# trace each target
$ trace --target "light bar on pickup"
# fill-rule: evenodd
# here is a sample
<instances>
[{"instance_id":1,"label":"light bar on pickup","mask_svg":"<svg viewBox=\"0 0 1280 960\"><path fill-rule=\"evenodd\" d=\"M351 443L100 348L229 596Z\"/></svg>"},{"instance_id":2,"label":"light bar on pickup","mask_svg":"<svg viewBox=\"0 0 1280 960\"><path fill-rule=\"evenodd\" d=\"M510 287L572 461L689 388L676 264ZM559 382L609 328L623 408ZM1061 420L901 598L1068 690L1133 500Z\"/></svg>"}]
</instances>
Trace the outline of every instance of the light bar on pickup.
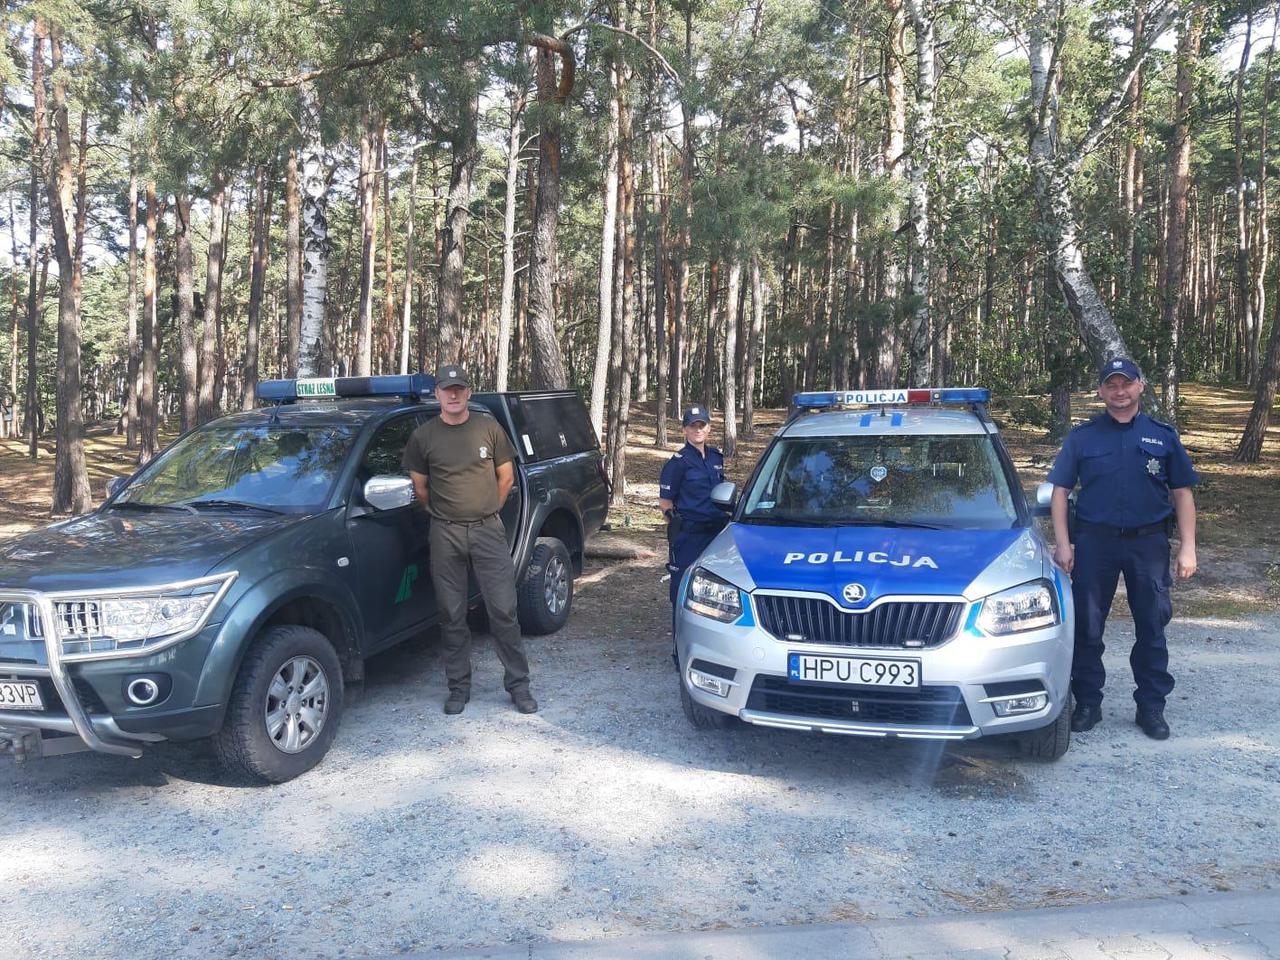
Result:
<instances>
[{"instance_id":1,"label":"light bar on pickup","mask_svg":"<svg viewBox=\"0 0 1280 960\"><path fill-rule=\"evenodd\" d=\"M990 391L985 388L971 388L934 388L807 392L796 393L793 398L794 406L803 409L830 409L839 407L903 405L910 404L946 404L987 403L990 399Z\"/></svg>"},{"instance_id":2,"label":"light bar on pickup","mask_svg":"<svg viewBox=\"0 0 1280 960\"><path fill-rule=\"evenodd\" d=\"M303 399L326 399L372 397L418 397L431 394L435 385L435 377L429 374L417 374L332 378L307 378L260 381L256 388L257 399L264 402L285 403Z\"/></svg>"}]
</instances>

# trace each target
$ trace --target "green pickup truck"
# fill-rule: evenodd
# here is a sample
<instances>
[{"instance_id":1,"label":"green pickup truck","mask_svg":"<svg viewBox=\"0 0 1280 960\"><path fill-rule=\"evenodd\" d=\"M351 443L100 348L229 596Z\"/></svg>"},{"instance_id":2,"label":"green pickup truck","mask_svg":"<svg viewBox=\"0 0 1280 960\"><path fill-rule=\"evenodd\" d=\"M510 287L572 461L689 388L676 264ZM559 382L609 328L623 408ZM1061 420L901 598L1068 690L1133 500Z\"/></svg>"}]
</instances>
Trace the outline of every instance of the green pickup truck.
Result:
<instances>
[{"instance_id":1,"label":"green pickup truck","mask_svg":"<svg viewBox=\"0 0 1280 960\"><path fill-rule=\"evenodd\" d=\"M365 658L424 631L438 619L428 571L428 516L412 504L412 485L400 466L401 452L413 429L438 413L430 375L263 382L258 387L261 408L212 421L181 436L132 477L114 480L100 509L0 543L0 750L21 759L90 749L135 758L153 741L211 739L224 764L260 782L283 782L318 764L339 730L345 683L361 679ZM586 540L599 529L607 513L608 486L597 439L578 394L561 391L475 394L472 414L493 417L510 435L517 454L517 483L502 512L517 576L521 624L526 633L552 633L567 621Z\"/></svg>"}]
</instances>

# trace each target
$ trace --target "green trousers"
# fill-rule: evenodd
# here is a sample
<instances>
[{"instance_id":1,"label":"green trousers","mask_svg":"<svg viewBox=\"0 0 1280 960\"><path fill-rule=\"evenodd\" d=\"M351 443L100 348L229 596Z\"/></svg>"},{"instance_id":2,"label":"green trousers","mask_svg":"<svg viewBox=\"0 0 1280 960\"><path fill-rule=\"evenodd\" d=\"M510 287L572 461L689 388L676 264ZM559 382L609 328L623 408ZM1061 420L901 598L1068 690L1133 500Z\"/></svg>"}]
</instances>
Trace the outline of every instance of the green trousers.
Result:
<instances>
[{"instance_id":1,"label":"green trousers","mask_svg":"<svg viewBox=\"0 0 1280 960\"><path fill-rule=\"evenodd\" d=\"M483 520L466 523L445 521L433 516L430 525L430 570L440 617L449 691L470 692L472 635L467 622L468 570L474 572L488 616L490 629L499 658L504 667L504 688L511 693L528 689L529 669L517 616L517 602L514 571L503 524L496 514Z\"/></svg>"}]
</instances>

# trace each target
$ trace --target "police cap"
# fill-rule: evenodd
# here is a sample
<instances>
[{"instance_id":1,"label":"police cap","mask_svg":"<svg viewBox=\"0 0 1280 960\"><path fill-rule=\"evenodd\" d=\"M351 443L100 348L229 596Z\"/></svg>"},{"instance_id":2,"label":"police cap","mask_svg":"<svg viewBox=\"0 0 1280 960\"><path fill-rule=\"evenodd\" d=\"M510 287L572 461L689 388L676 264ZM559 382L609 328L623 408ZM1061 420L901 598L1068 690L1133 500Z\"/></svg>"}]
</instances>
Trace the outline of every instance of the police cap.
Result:
<instances>
[{"instance_id":1,"label":"police cap","mask_svg":"<svg viewBox=\"0 0 1280 960\"><path fill-rule=\"evenodd\" d=\"M1102 365L1099 371L1099 384L1103 383L1112 376L1119 374L1131 381L1143 379L1140 370L1134 361L1126 357L1117 357L1109 360Z\"/></svg>"},{"instance_id":2,"label":"police cap","mask_svg":"<svg viewBox=\"0 0 1280 960\"><path fill-rule=\"evenodd\" d=\"M706 408L699 406L692 406L685 411L683 415L683 426L687 427L694 423L700 422L710 424L710 416Z\"/></svg>"}]
</instances>

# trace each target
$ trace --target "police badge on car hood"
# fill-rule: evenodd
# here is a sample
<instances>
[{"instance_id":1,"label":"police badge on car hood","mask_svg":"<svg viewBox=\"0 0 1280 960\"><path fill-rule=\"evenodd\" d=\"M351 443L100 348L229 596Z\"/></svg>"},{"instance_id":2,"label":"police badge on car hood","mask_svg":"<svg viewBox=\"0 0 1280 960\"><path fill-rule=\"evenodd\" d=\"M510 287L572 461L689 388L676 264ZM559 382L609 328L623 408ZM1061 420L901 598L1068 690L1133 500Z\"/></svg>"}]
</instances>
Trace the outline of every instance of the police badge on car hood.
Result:
<instances>
[{"instance_id":1,"label":"police badge on car hood","mask_svg":"<svg viewBox=\"0 0 1280 960\"><path fill-rule=\"evenodd\" d=\"M700 564L744 588L824 593L847 607L863 607L886 595L982 596L988 591L988 581L998 581L998 588L1042 576L1043 558L1034 537L1026 529L967 530L869 527L789 527L732 523L704 554ZM853 581L866 590L862 598L850 604L843 589Z\"/></svg>"}]
</instances>

